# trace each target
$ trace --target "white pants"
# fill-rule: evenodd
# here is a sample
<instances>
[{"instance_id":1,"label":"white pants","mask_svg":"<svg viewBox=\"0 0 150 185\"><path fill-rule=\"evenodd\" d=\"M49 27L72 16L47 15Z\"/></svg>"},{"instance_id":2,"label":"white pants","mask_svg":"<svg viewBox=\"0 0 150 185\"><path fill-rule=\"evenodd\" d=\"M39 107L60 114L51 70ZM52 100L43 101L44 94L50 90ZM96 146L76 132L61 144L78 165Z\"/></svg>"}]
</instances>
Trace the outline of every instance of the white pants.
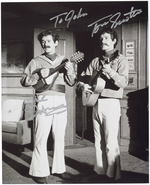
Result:
<instances>
[{"instance_id":1,"label":"white pants","mask_svg":"<svg viewBox=\"0 0 150 185\"><path fill-rule=\"evenodd\" d=\"M120 157L120 153L117 136L118 137L119 124L120 114L120 104L119 100L115 99L111 99L107 98L109 99L99 99L97 104L93 107L93 124L95 141L96 157L95 165L94 167L94 171L98 174L106 174L108 177L115 178L117 181L121 176Z\"/></svg>"},{"instance_id":2,"label":"white pants","mask_svg":"<svg viewBox=\"0 0 150 185\"><path fill-rule=\"evenodd\" d=\"M35 176L42 177L49 176L50 174L49 164L47 152L47 143L48 137L52 126L52 133L54 140L54 151L52 169L52 173L63 173L66 171L64 155L65 130L66 129L67 121L67 112L65 96L45 96L43 99L47 101L42 101L38 103L37 107L38 107L39 112L37 112L35 127L35 145L34 150L32 155L32 159L29 172L30 175ZM39 96L38 99L41 100L43 96Z\"/></svg>"}]
</instances>

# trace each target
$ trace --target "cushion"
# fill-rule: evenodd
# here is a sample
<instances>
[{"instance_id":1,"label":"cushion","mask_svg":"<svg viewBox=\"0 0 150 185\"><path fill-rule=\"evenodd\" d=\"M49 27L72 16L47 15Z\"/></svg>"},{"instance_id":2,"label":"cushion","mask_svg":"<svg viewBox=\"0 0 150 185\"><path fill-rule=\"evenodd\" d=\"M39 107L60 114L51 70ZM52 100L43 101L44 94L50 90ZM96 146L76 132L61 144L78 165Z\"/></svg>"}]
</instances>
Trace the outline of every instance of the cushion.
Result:
<instances>
[{"instance_id":1,"label":"cushion","mask_svg":"<svg viewBox=\"0 0 150 185\"><path fill-rule=\"evenodd\" d=\"M16 133L15 134L17 133L17 122L8 122L2 121L2 132ZM11 125L10 126L10 124L11 124Z\"/></svg>"},{"instance_id":2,"label":"cushion","mask_svg":"<svg viewBox=\"0 0 150 185\"><path fill-rule=\"evenodd\" d=\"M9 100L5 100L3 104L2 111L2 121L6 121L10 122L10 125L12 121L17 121L21 120L23 116L24 104L24 100L18 99L7 99Z\"/></svg>"}]
</instances>

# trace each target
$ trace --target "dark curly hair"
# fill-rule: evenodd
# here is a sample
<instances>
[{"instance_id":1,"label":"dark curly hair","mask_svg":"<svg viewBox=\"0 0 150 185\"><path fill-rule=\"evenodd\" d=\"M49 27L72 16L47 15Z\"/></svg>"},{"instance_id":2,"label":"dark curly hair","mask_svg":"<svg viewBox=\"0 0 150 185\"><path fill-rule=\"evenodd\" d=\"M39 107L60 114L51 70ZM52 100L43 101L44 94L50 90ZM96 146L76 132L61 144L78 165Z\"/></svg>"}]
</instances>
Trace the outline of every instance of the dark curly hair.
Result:
<instances>
[{"instance_id":1,"label":"dark curly hair","mask_svg":"<svg viewBox=\"0 0 150 185\"><path fill-rule=\"evenodd\" d=\"M100 36L105 33L109 33L111 36L112 41L113 40L116 39L116 43L114 44L114 48L115 48L118 42L118 36L116 31L110 28L105 28L101 30L100 31Z\"/></svg>"},{"instance_id":2,"label":"dark curly hair","mask_svg":"<svg viewBox=\"0 0 150 185\"><path fill-rule=\"evenodd\" d=\"M46 30L42 32L38 35L38 39L41 44L42 40L42 39L44 36L51 35L55 44L56 41L59 41L59 37L58 33L57 33L54 31L49 29L47 30Z\"/></svg>"}]
</instances>

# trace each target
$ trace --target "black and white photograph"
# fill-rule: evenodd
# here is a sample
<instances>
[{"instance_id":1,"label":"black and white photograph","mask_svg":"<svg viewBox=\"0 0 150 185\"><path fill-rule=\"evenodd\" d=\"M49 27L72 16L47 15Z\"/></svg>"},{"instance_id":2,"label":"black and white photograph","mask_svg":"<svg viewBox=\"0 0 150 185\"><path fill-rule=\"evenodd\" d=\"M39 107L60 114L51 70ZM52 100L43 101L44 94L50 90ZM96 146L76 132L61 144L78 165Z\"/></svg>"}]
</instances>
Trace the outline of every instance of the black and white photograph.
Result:
<instances>
[{"instance_id":1,"label":"black and white photograph","mask_svg":"<svg viewBox=\"0 0 150 185\"><path fill-rule=\"evenodd\" d=\"M1 135L2 161L1 184L76 184L149 183L149 105L148 101L149 89L149 47L148 1L7 1L1 1L1 110L2 130Z\"/></svg>"}]
</instances>

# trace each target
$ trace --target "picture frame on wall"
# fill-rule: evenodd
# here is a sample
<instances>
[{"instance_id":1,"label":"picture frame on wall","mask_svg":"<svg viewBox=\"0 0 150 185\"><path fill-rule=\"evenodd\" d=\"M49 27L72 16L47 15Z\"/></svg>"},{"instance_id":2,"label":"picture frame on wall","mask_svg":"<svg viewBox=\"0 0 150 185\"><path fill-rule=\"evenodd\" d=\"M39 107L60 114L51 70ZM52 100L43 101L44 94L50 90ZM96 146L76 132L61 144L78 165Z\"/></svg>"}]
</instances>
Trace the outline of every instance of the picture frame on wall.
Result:
<instances>
[{"instance_id":1,"label":"picture frame on wall","mask_svg":"<svg viewBox=\"0 0 150 185\"><path fill-rule=\"evenodd\" d=\"M133 49L134 47L134 42L126 42L126 49Z\"/></svg>"},{"instance_id":2,"label":"picture frame on wall","mask_svg":"<svg viewBox=\"0 0 150 185\"><path fill-rule=\"evenodd\" d=\"M136 57L136 40L129 41L127 40L122 40L122 49L123 53L126 57L128 61L129 67L129 73L136 73L137 70L136 69L137 64Z\"/></svg>"},{"instance_id":3,"label":"picture frame on wall","mask_svg":"<svg viewBox=\"0 0 150 185\"><path fill-rule=\"evenodd\" d=\"M126 56L134 56L134 49L126 49Z\"/></svg>"},{"instance_id":4,"label":"picture frame on wall","mask_svg":"<svg viewBox=\"0 0 150 185\"><path fill-rule=\"evenodd\" d=\"M137 53L136 47L137 49L136 43L137 45L136 40L122 40L122 51L123 55L127 58L129 69L129 77L128 84L126 88L127 89L137 89L137 79L136 81L137 77L137 57L136 53Z\"/></svg>"}]
</instances>

